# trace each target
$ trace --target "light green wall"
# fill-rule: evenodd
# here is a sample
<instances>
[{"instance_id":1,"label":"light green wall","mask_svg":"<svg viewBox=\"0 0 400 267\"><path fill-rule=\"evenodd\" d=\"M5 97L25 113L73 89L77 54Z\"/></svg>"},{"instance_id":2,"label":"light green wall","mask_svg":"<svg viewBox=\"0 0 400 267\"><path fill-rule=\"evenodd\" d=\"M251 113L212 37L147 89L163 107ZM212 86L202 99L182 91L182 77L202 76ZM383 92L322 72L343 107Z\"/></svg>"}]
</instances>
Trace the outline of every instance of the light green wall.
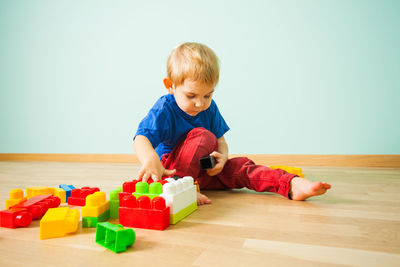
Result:
<instances>
[{"instance_id":1,"label":"light green wall","mask_svg":"<svg viewBox=\"0 0 400 267\"><path fill-rule=\"evenodd\" d=\"M33 1L1 0L0 8L0 153L131 153L132 137L139 122L159 96L166 92L162 84L167 56L173 47L184 41L202 42L214 49L221 61L221 78L214 98L232 130L225 135L232 153L349 154L400 154L400 1L357 1L353 0L331 1L268 1L264 0L228 1L209 0L195 1L101 1L97 0L85 1Z\"/></svg>"}]
</instances>

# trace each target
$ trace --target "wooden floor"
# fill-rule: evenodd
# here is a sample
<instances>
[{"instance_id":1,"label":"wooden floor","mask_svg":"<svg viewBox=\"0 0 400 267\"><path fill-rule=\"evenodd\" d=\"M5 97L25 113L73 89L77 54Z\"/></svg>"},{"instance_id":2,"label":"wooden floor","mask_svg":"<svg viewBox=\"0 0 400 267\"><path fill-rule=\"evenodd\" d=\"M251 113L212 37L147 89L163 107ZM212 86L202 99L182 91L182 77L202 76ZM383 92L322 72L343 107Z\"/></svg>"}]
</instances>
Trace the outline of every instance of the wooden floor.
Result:
<instances>
[{"instance_id":1,"label":"wooden floor","mask_svg":"<svg viewBox=\"0 0 400 267\"><path fill-rule=\"evenodd\" d=\"M325 195L302 202L290 201L280 196L268 193L254 193L248 190L216 191L205 192L213 201L211 205L202 206L194 213L179 223L163 231L135 229L137 238L135 243L127 252L115 254L95 243L95 229L80 229L77 234L62 238L39 240L39 221L34 221L29 228L12 229L0 228L0 266L55 266L129 266L322 266L400 266L400 169L364 168L348 168L304 167L303 171L310 180L322 179L332 184L333 188ZM11 189L38 186L47 186L56 187L62 183L72 184L77 187L88 186L98 186L103 191L107 192L122 185L124 181L131 180L138 171L139 166L130 164L35 162L0 162L0 201L1 209L5 209L5 202Z\"/></svg>"}]
</instances>

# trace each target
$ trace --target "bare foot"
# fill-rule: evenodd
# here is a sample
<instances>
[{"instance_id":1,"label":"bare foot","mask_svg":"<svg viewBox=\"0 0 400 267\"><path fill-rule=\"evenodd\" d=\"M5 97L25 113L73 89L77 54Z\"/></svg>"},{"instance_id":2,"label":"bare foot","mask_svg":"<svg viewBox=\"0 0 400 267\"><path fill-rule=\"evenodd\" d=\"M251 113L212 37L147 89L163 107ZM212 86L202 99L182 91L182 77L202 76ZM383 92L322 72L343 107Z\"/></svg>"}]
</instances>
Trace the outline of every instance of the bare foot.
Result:
<instances>
[{"instance_id":1,"label":"bare foot","mask_svg":"<svg viewBox=\"0 0 400 267\"><path fill-rule=\"evenodd\" d=\"M202 194L199 192L197 192L197 203L198 205L209 204L211 203L211 201L206 195Z\"/></svg>"},{"instance_id":2,"label":"bare foot","mask_svg":"<svg viewBox=\"0 0 400 267\"><path fill-rule=\"evenodd\" d=\"M310 197L319 195L324 194L327 190L331 188L331 185L327 183L321 182L313 182L309 180L302 178L296 177L292 179L290 193L292 200L304 200Z\"/></svg>"}]
</instances>

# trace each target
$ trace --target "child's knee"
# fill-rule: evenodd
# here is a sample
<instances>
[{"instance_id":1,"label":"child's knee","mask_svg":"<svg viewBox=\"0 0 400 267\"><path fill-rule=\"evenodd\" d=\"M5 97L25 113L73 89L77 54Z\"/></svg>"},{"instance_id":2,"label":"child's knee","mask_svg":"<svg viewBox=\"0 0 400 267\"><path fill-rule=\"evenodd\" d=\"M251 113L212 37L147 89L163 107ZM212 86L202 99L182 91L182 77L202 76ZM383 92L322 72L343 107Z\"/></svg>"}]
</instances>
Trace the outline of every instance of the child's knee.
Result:
<instances>
[{"instance_id":1,"label":"child's knee","mask_svg":"<svg viewBox=\"0 0 400 267\"><path fill-rule=\"evenodd\" d=\"M206 129L202 127L192 129L187 135L187 138L201 137L207 140L207 142L213 143L217 143L217 139L215 135L213 133Z\"/></svg>"}]
</instances>

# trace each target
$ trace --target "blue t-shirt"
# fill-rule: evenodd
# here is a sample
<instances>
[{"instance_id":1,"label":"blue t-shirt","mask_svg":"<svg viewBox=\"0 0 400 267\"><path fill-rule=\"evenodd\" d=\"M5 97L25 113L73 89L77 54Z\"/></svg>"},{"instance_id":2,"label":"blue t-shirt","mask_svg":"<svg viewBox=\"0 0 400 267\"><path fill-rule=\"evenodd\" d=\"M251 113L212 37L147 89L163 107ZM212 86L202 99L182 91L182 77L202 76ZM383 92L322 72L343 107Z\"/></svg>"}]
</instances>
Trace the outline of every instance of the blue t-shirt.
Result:
<instances>
[{"instance_id":1,"label":"blue t-shirt","mask_svg":"<svg viewBox=\"0 0 400 267\"><path fill-rule=\"evenodd\" d=\"M212 100L209 108L199 113L195 116L191 116L179 108L173 95L168 94L159 98L159 99L151 109L144 119L140 123L135 136L140 135L147 137L156 151L160 158L165 154L170 153L174 147L184 140L189 131L198 127L202 127L210 131L218 138L222 137L229 129L229 128L219 111L219 110L214 100Z\"/></svg>"}]
</instances>

